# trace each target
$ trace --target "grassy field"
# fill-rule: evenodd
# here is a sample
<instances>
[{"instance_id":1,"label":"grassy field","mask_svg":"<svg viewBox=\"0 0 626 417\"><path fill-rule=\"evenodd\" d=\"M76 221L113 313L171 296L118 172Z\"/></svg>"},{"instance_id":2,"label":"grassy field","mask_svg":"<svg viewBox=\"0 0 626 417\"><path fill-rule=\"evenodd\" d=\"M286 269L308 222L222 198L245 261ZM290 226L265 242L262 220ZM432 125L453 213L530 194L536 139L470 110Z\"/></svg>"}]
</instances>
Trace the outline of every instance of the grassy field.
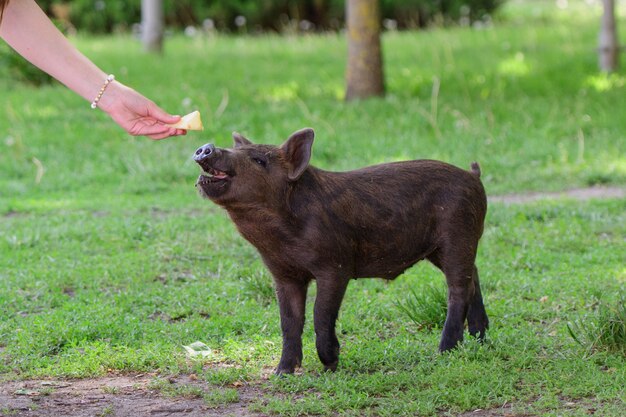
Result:
<instances>
[{"instance_id":1,"label":"grassy field","mask_svg":"<svg viewBox=\"0 0 626 417\"><path fill-rule=\"evenodd\" d=\"M558 190L599 184L626 185L626 76L623 71L610 76L598 74L596 60L598 10L570 0L576 6L566 10L509 4L496 27L482 30L462 28L384 35L387 98L347 104L342 100L346 47L342 35L185 38L178 36L168 39L164 57L144 55L136 41L128 37L73 39L79 48L106 70L176 114L200 109L207 130L160 142L128 137L105 116L59 85L36 88L0 79L0 379L90 377L118 373L155 373L155 387L166 390L161 380L169 375L195 374L214 392L207 402L215 407L240 400L238 391L253 385L260 392L250 411L286 415L449 415L507 405L512 414L539 415L623 415L626 404L626 348L623 344L589 343L605 312L618 311L626 296L626 200L577 202L567 200L516 205L491 204L477 262L492 326L484 346L469 340L459 349L443 356L436 352L440 329L416 324L401 310L412 288L417 295L444 287L441 274L428 264L419 264L390 285L379 280L352 281L337 326L342 349L338 373L324 374L315 352L311 302L307 311L302 375L267 379L280 354L279 316L270 278L253 248L240 238L224 212L198 197L193 187L198 171L190 159L195 148L209 141L227 147L234 129L259 142L280 143L293 131L308 125L317 131L312 163L325 169L345 170L379 162L423 158L441 159L463 167L478 159L488 195ZM201 340L211 349L204 359L189 359L183 346Z\"/></svg>"}]
</instances>

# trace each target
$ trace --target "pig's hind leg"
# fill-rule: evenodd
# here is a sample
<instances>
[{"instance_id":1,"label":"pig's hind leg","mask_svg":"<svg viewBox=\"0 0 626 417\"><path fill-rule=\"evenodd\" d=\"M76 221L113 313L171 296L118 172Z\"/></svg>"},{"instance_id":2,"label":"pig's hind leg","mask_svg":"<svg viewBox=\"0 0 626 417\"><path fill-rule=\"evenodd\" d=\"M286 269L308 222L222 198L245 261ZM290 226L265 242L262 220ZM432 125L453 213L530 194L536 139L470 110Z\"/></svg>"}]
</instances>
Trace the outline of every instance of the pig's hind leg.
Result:
<instances>
[{"instance_id":1,"label":"pig's hind leg","mask_svg":"<svg viewBox=\"0 0 626 417\"><path fill-rule=\"evenodd\" d=\"M489 327L489 321L483 302L480 286L477 268L474 266L473 272L474 290L474 294L470 304L467 316L468 326L469 332L472 336L477 337L480 341L484 340L486 331Z\"/></svg>"},{"instance_id":2,"label":"pig's hind leg","mask_svg":"<svg viewBox=\"0 0 626 417\"><path fill-rule=\"evenodd\" d=\"M448 287L447 314L439 347L442 352L455 348L463 339L463 334L468 311L475 297L474 266L475 250L468 249L466 245L458 245L461 243L457 240L447 247L442 247L427 258L444 272Z\"/></svg>"}]
</instances>

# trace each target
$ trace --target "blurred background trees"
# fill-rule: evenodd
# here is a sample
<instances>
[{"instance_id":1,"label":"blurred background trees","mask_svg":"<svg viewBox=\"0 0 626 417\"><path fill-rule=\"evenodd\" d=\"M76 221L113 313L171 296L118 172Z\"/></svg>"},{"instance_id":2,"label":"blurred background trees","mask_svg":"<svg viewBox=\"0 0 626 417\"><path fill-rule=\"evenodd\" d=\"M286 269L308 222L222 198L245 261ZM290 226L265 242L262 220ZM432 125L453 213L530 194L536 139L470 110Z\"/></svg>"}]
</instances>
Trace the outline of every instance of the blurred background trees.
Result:
<instances>
[{"instance_id":1,"label":"blurred background trees","mask_svg":"<svg viewBox=\"0 0 626 417\"><path fill-rule=\"evenodd\" d=\"M350 0L117 0L37 0L38 4L67 32L79 31L98 34L118 32L131 32L143 38L145 48L150 51L159 51L162 44L163 30L184 30L187 35L199 32L252 33L275 32L284 33L337 31L347 29L349 21L347 12ZM432 25L441 26L450 24L463 26L489 24L492 14L507 0L372 0L378 7L379 30L416 29ZM621 48L617 34L616 0L587 0L601 2L604 12L600 24L597 52L599 69L607 74L618 69ZM0 65L15 73L17 78L38 85L50 82L50 78L34 69L4 46L0 44ZM346 76L349 90L351 69L349 65ZM373 56L378 54L375 46L361 50L374 52ZM378 96L385 85L378 85L374 94ZM557 3L568 0L551 0ZM350 98L351 94L348 90L346 96Z\"/></svg>"},{"instance_id":2,"label":"blurred background trees","mask_svg":"<svg viewBox=\"0 0 626 417\"><path fill-rule=\"evenodd\" d=\"M380 34L380 17L378 0L346 0L346 20L348 44L348 56L346 74L346 89L345 100L351 100L384 95L385 90L384 83Z\"/></svg>"},{"instance_id":3,"label":"blurred background trees","mask_svg":"<svg viewBox=\"0 0 626 417\"><path fill-rule=\"evenodd\" d=\"M143 28L142 33L142 40L145 51L162 53L164 29L164 21L162 0L141 0L141 12L142 18L141 23Z\"/></svg>"},{"instance_id":4,"label":"blurred background trees","mask_svg":"<svg viewBox=\"0 0 626 417\"><path fill-rule=\"evenodd\" d=\"M166 27L203 26L228 31L240 31L244 26L247 31L318 31L343 29L346 16L346 0L162 0ZM505 0L379 0L381 17L388 27L397 29L423 27L433 23L455 22L461 20L470 22L483 19L495 10ZM108 33L113 31L129 29L141 20L141 2L129 0L106 1L102 0L38 0L38 4L50 14L58 18L77 30L98 33Z\"/></svg>"},{"instance_id":5,"label":"blurred background trees","mask_svg":"<svg viewBox=\"0 0 626 417\"><path fill-rule=\"evenodd\" d=\"M601 25L599 37L599 43L598 47L599 51L599 66L602 71L611 72L617 70L619 62L619 55L620 49L617 32L615 10L615 0L603 0L603 15L601 21Z\"/></svg>"}]
</instances>

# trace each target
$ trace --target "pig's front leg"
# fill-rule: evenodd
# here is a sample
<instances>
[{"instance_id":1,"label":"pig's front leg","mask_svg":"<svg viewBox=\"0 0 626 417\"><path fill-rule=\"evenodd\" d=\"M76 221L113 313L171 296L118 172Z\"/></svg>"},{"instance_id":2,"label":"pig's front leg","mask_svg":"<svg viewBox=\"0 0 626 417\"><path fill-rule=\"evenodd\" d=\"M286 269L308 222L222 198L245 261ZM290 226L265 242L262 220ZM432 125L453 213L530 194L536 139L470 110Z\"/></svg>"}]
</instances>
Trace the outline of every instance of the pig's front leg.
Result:
<instances>
[{"instance_id":1,"label":"pig's front leg","mask_svg":"<svg viewBox=\"0 0 626 417\"><path fill-rule=\"evenodd\" d=\"M305 319L305 305L308 283L309 282L304 280L300 281L276 280L276 292L279 304L280 310L281 325L283 337L283 346L281 359L275 372L279 375L293 373L296 367L301 365L302 359L302 342L301 338Z\"/></svg>"},{"instance_id":2,"label":"pig's front leg","mask_svg":"<svg viewBox=\"0 0 626 417\"><path fill-rule=\"evenodd\" d=\"M337 277L332 275L317 277L317 295L314 310L314 325L316 336L316 346L318 355L326 370L335 371L338 364L340 346L335 333L335 326L342 300L344 296L349 280Z\"/></svg>"}]
</instances>

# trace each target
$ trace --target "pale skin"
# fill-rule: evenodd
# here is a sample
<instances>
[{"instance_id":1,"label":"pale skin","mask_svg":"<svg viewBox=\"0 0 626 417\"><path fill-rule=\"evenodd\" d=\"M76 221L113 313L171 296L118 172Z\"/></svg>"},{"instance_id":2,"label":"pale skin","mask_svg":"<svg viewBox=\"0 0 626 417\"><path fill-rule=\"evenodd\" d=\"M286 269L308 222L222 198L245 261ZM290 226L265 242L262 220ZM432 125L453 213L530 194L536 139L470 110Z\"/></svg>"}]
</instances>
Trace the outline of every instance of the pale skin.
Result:
<instances>
[{"instance_id":1,"label":"pale skin","mask_svg":"<svg viewBox=\"0 0 626 417\"><path fill-rule=\"evenodd\" d=\"M52 23L34 0L12 0L6 6L0 27L0 36L16 51L26 59L78 94L90 103L96 98L108 75L75 48ZM104 111L119 125L131 135L142 135L155 139L162 139L172 136L183 135L187 131L166 126L180 121L180 116L173 116L164 111L153 102L134 90L117 81L113 81L107 87L98 103L98 108Z\"/></svg>"}]
</instances>

